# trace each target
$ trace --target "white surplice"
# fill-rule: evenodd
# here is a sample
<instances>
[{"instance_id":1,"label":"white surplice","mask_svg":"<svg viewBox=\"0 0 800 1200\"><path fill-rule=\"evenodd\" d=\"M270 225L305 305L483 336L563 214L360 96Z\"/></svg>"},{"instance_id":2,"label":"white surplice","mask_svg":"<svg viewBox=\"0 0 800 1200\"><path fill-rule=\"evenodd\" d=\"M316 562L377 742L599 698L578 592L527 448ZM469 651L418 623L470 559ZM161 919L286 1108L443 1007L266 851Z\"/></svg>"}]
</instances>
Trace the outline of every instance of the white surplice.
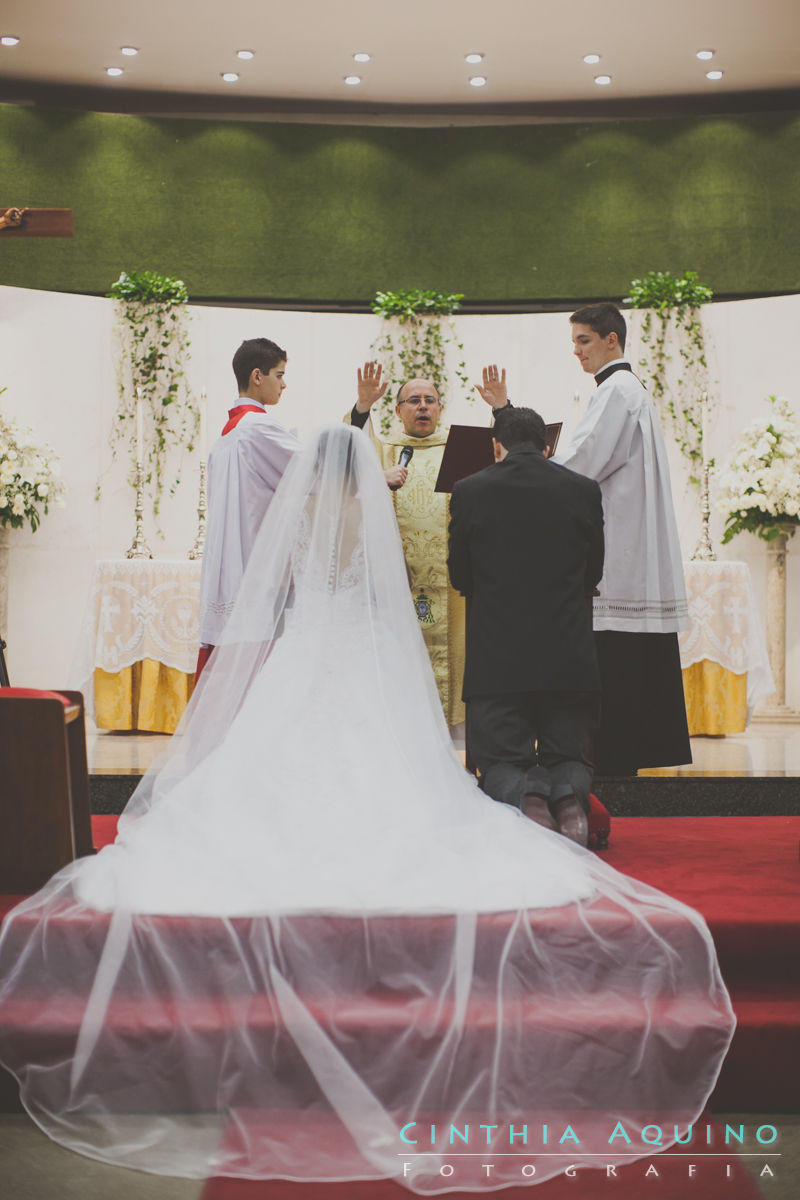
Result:
<instances>
[{"instance_id":1,"label":"white surplice","mask_svg":"<svg viewBox=\"0 0 800 1200\"><path fill-rule=\"evenodd\" d=\"M646 389L630 370L617 370L599 384L567 450L556 454L553 460L597 481L601 486L605 521L605 569L594 604L594 630L645 633L672 633L688 628L688 608L680 546L674 512L666 448L654 406Z\"/></svg>"},{"instance_id":2,"label":"white surplice","mask_svg":"<svg viewBox=\"0 0 800 1200\"><path fill-rule=\"evenodd\" d=\"M294 433L285 429L268 411L247 412L230 431L219 438L210 451L208 462L208 519L202 571L200 603L200 640L202 644L217 645L235 603L245 568L263 518L289 461L301 444ZM242 396L239 403L261 408L256 402Z\"/></svg>"}]
</instances>

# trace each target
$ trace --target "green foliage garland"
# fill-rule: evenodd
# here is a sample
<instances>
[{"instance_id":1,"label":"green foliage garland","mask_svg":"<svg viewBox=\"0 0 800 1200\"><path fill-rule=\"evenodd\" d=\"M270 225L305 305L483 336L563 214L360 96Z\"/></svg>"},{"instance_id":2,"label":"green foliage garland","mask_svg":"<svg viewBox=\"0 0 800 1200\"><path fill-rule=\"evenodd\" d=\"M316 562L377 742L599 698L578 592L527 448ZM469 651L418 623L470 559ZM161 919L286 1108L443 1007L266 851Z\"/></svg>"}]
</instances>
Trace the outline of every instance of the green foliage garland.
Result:
<instances>
[{"instance_id":1,"label":"green foliage garland","mask_svg":"<svg viewBox=\"0 0 800 1200\"><path fill-rule=\"evenodd\" d=\"M144 410L146 483L152 486L153 512L158 514L164 487L165 458L170 448L186 446L191 452L198 434L200 415L187 385L186 372L190 342L188 335L188 292L182 280L149 271L123 272L107 294L117 301L117 327L121 349L119 365L119 403L112 435L112 454L116 457L118 443L127 435L131 458L135 464L136 399L141 394ZM177 477L170 485L170 494L174 493L179 481Z\"/></svg>"},{"instance_id":2,"label":"green foliage garland","mask_svg":"<svg viewBox=\"0 0 800 1200\"><path fill-rule=\"evenodd\" d=\"M418 377L433 380L443 404L447 387L446 352L448 345L453 346L460 358L454 372L466 394L472 395L463 357L464 348L457 338L450 317L459 310L463 294L448 294L431 290L411 289L378 292L371 305L372 311L388 322L371 347L371 352L383 364L385 378L389 384L386 394L380 403L380 427L384 434L389 432L393 416L397 389L407 379Z\"/></svg>"},{"instance_id":3,"label":"green foliage garland","mask_svg":"<svg viewBox=\"0 0 800 1200\"><path fill-rule=\"evenodd\" d=\"M687 270L676 276L667 271L650 271L641 279L633 280L624 302L633 308L645 310L640 332L647 355L638 361L657 406L669 417L677 444L694 469L702 463L701 430L701 404L703 392L708 394L708 368L704 334L700 316L700 307L711 301L714 292L699 281L697 271ZM678 374L673 390L668 381L668 364L673 360L668 348L675 343L679 351ZM697 478L693 473L690 480L697 484Z\"/></svg>"}]
</instances>

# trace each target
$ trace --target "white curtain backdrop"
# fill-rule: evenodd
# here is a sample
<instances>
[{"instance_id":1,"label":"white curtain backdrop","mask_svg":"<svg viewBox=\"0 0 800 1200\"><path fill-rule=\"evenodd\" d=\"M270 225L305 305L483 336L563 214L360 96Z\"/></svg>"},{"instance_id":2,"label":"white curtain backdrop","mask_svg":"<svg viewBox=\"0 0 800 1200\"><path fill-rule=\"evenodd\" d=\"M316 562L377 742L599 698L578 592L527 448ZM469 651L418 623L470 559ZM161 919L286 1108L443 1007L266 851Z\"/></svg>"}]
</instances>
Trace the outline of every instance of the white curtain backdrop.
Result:
<instances>
[{"instance_id":1,"label":"white curtain backdrop","mask_svg":"<svg viewBox=\"0 0 800 1200\"><path fill-rule=\"evenodd\" d=\"M36 534L13 530L9 536L9 606L7 659L12 682L20 686L65 686L96 558L123 555L134 535L134 500L125 453L112 465L108 445L116 398L112 300L0 286L0 387L7 387L0 404L3 414L31 427L60 454L68 492L65 509L51 511ZM190 382L196 394L207 389L209 439L220 428L237 393L229 361L242 339L266 335L288 351L287 391L275 415L304 438L318 425L337 420L355 400L355 376L382 324L373 316L192 306ZM766 413L765 396L782 393L800 410L800 387L792 354L800 315L800 295L710 305L703 314L710 351L712 391L720 399L710 424L711 451L721 462L746 422ZM537 408L548 421L564 421L563 437L568 439L594 387L573 359L566 313L457 317L456 324L471 379L478 380L484 363L506 365L512 401ZM182 479L174 497L164 496L161 518L162 540L148 511L145 533L156 556L185 556L196 535L198 454L175 460ZM800 709L800 537L789 545L787 590L787 704ZM700 532L697 491L687 487L687 471L665 427L672 458L672 482L684 555L690 557ZM767 563L762 542L742 534L726 547L718 546L724 519L712 515L712 533L719 557L742 559L750 565L759 604L763 613ZM478 397L472 405L458 397L454 386L444 417L448 422L487 423L489 411ZM94 499L97 482L102 475L102 503ZM633 316L632 360L638 359Z\"/></svg>"}]
</instances>

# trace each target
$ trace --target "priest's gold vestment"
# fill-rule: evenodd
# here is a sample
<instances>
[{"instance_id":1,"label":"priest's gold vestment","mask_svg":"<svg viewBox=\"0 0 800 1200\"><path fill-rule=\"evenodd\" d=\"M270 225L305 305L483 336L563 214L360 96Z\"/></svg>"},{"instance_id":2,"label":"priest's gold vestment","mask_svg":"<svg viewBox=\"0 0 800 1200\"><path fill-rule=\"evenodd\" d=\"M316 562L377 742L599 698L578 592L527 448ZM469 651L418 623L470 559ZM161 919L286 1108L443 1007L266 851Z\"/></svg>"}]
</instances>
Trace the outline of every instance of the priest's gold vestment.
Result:
<instances>
[{"instance_id":1,"label":"priest's gold vestment","mask_svg":"<svg viewBox=\"0 0 800 1200\"><path fill-rule=\"evenodd\" d=\"M413 437L401 431L379 439L375 434L370 420L364 430L375 446L384 469L396 466L403 446L413 446L414 454L408 465L408 477L404 486L392 492L403 547L410 574L413 601L429 655L446 720L451 728L464 722L464 705L461 697L464 669L465 641L465 601L450 585L447 566L449 495L434 491L448 434L447 430L439 430L426 437Z\"/></svg>"}]
</instances>

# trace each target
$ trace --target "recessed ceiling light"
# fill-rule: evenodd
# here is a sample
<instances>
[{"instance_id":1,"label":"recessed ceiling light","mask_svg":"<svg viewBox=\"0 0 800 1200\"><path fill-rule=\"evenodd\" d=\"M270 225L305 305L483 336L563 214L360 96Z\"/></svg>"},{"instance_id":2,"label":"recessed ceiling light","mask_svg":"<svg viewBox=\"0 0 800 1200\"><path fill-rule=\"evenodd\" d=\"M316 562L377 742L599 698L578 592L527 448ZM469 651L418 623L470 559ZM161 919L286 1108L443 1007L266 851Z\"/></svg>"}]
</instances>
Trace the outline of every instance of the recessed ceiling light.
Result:
<instances>
[{"instance_id":1,"label":"recessed ceiling light","mask_svg":"<svg viewBox=\"0 0 800 1200\"><path fill-rule=\"evenodd\" d=\"M480 75L472 76L469 80L470 85L474 87L481 87L485 86L487 82L487 77Z\"/></svg>"},{"instance_id":2,"label":"recessed ceiling light","mask_svg":"<svg viewBox=\"0 0 800 1200\"><path fill-rule=\"evenodd\" d=\"M112 77L117 77L123 75L123 69L119 67L109 67L105 69L107 74Z\"/></svg>"},{"instance_id":3,"label":"recessed ceiling light","mask_svg":"<svg viewBox=\"0 0 800 1200\"><path fill-rule=\"evenodd\" d=\"M0 43L4 46L14 46L19 44L20 38L13 35L3 35L0 39Z\"/></svg>"},{"instance_id":4,"label":"recessed ceiling light","mask_svg":"<svg viewBox=\"0 0 800 1200\"><path fill-rule=\"evenodd\" d=\"M611 76L607 75L599 75L594 77L594 81L597 85L601 86L605 86L611 84Z\"/></svg>"},{"instance_id":5,"label":"recessed ceiling light","mask_svg":"<svg viewBox=\"0 0 800 1200\"><path fill-rule=\"evenodd\" d=\"M251 50L247 49L241 49L236 52L238 59L247 61L252 60L255 56L255 52Z\"/></svg>"},{"instance_id":6,"label":"recessed ceiling light","mask_svg":"<svg viewBox=\"0 0 800 1200\"><path fill-rule=\"evenodd\" d=\"M600 60L601 56L595 53L586 54L583 58L583 62L590 65L597 64Z\"/></svg>"},{"instance_id":7,"label":"recessed ceiling light","mask_svg":"<svg viewBox=\"0 0 800 1200\"><path fill-rule=\"evenodd\" d=\"M352 55L355 62L361 63L365 63L371 61L371 55L366 52L357 52Z\"/></svg>"},{"instance_id":8,"label":"recessed ceiling light","mask_svg":"<svg viewBox=\"0 0 800 1200\"><path fill-rule=\"evenodd\" d=\"M123 46L119 49L124 56L131 57L138 55L139 51L138 48L131 46Z\"/></svg>"},{"instance_id":9,"label":"recessed ceiling light","mask_svg":"<svg viewBox=\"0 0 800 1200\"><path fill-rule=\"evenodd\" d=\"M349 75L344 78L344 82L349 86L355 86L361 84L361 77L357 75Z\"/></svg>"},{"instance_id":10,"label":"recessed ceiling light","mask_svg":"<svg viewBox=\"0 0 800 1200\"><path fill-rule=\"evenodd\" d=\"M706 78L715 81L721 79L723 76L723 71L717 69L706 72Z\"/></svg>"},{"instance_id":11,"label":"recessed ceiling light","mask_svg":"<svg viewBox=\"0 0 800 1200\"><path fill-rule=\"evenodd\" d=\"M710 60L714 55L715 51L711 49L705 49L696 52L696 57L701 60Z\"/></svg>"},{"instance_id":12,"label":"recessed ceiling light","mask_svg":"<svg viewBox=\"0 0 800 1200\"><path fill-rule=\"evenodd\" d=\"M239 79L239 75L234 72L225 72L221 74L223 81L230 83L237 82Z\"/></svg>"},{"instance_id":13,"label":"recessed ceiling light","mask_svg":"<svg viewBox=\"0 0 800 1200\"><path fill-rule=\"evenodd\" d=\"M481 62L484 57L483 53L477 52L472 52L465 55L465 61L470 64L476 64Z\"/></svg>"}]
</instances>

